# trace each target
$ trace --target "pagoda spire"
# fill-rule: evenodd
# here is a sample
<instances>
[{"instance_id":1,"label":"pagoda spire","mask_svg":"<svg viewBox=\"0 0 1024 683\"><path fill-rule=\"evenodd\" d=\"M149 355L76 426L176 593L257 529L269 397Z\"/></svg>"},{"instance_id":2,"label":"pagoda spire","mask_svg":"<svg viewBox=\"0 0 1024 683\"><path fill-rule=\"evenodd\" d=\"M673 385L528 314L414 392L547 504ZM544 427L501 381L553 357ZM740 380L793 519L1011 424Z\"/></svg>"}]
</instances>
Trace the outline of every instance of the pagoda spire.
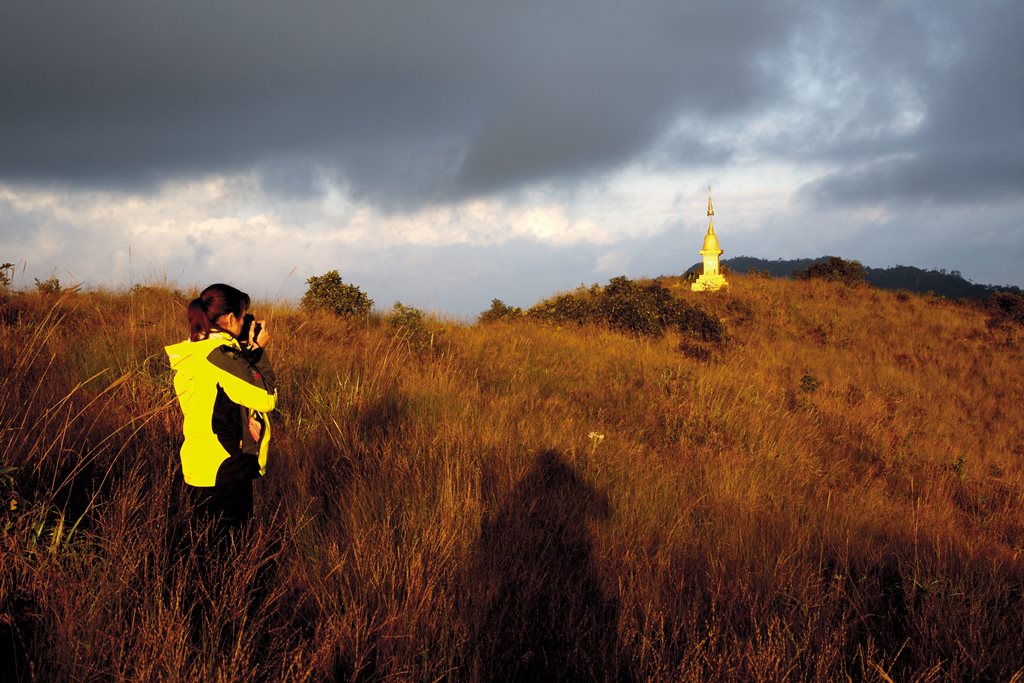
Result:
<instances>
[{"instance_id":1,"label":"pagoda spire","mask_svg":"<svg viewBox=\"0 0 1024 683\"><path fill-rule=\"evenodd\" d=\"M719 259L721 254L724 253L719 244L713 226L714 211L712 202L711 189L709 185L708 195L707 215L709 219L709 225L700 254L703 258L703 272L697 280L691 286L692 291L715 291L729 285L721 273Z\"/></svg>"},{"instance_id":2,"label":"pagoda spire","mask_svg":"<svg viewBox=\"0 0 1024 683\"><path fill-rule=\"evenodd\" d=\"M711 188L712 187L708 186L708 200L707 215L709 218L709 223L708 236L715 236L713 225L713 221L714 211L712 201L711 192Z\"/></svg>"}]
</instances>

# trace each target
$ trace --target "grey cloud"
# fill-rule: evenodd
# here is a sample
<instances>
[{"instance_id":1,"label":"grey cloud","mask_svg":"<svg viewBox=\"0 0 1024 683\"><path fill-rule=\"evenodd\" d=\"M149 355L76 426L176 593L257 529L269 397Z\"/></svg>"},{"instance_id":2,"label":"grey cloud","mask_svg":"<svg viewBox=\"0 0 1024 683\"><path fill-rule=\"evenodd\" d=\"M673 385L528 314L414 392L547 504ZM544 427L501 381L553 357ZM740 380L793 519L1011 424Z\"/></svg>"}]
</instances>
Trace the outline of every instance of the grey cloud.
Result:
<instances>
[{"instance_id":1,"label":"grey cloud","mask_svg":"<svg viewBox=\"0 0 1024 683\"><path fill-rule=\"evenodd\" d=\"M71 239L74 235L74 226L67 221L58 217L51 208L22 208L0 196L0 248L11 253L0 254L0 260L10 261L24 258L28 255L22 252L33 245L44 233L52 241L58 242Z\"/></svg>"},{"instance_id":2,"label":"grey cloud","mask_svg":"<svg viewBox=\"0 0 1024 683\"><path fill-rule=\"evenodd\" d=\"M643 158L643 162L651 169L660 170L702 166L721 166L733 160L737 151L733 143L711 141L700 131L700 124L692 124L682 127L677 127L659 138Z\"/></svg>"},{"instance_id":3,"label":"grey cloud","mask_svg":"<svg viewBox=\"0 0 1024 683\"><path fill-rule=\"evenodd\" d=\"M1020 122L1020 112L1024 110L1024 72L1019 68L1023 54L1019 39L1024 30L1024 7L1018 3L989 2L948 7L941 28L927 33L923 15L916 26L921 32L886 49L895 36L886 34L879 40L872 58L865 62L865 73L877 70L883 83L888 82L885 69L889 63L905 72L896 80L911 83L925 113L921 125L910 132L845 136L824 158L845 164L839 169L803 187L802 196L820 204L878 202L956 202L1001 201L1024 194L1024 127ZM890 119L899 114L880 105L872 108ZM907 42L917 46L917 52L906 56ZM875 90L870 96L877 100L883 93Z\"/></svg>"},{"instance_id":4,"label":"grey cloud","mask_svg":"<svg viewBox=\"0 0 1024 683\"><path fill-rule=\"evenodd\" d=\"M262 163L257 168L257 180L259 192L272 199L290 200L301 202L321 198L336 181L334 173L327 169L299 160L279 160L275 163Z\"/></svg>"},{"instance_id":5,"label":"grey cloud","mask_svg":"<svg viewBox=\"0 0 1024 683\"><path fill-rule=\"evenodd\" d=\"M319 0L290 5L265 0L44 2L8 0L0 11L0 180L138 190L171 178L254 171L259 189L272 200L308 201L333 186L346 190L354 200L397 212L552 181L566 189L638 161L656 169L723 165L766 159L826 164L835 170L803 188L801 196L821 206L905 201L946 203L1019 197L1024 186L1024 74L1019 36L1024 34L1024 5L1008 0L892 2L681 2L671 0L480 3L460 0L408 3L386 0L350 2Z\"/></svg>"},{"instance_id":6,"label":"grey cloud","mask_svg":"<svg viewBox=\"0 0 1024 683\"><path fill-rule=\"evenodd\" d=\"M512 74L493 109L485 114L460 171L460 183L470 191L533 179L606 170L641 153L683 113L728 116L748 109L771 93L771 78L764 78L757 61L758 52L776 48L784 35L782 13L757 4L732 3L651 10L647 4L606 7L589 15L568 13L554 18L551 25L521 27L522 37L541 29L540 44L521 51L530 68Z\"/></svg>"},{"instance_id":7,"label":"grey cloud","mask_svg":"<svg viewBox=\"0 0 1024 683\"><path fill-rule=\"evenodd\" d=\"M19 210L8 201L0 198L0 225L3 229L0 239L0 244L7 248L12 248L14 244L21 244L32 238L38 231L39 227L37 221L31 216ZM0 254L0 260L11 260L12 254Z\"/></svg>"},{"instance_id":8,"label":"grey cloud","mask_svg":"<svg viewBox=\"0 0 1024 683\"><path fill-rule=\"evenodd\" d=\"M602 172L641 153L681 111L731 113L747 110L773 93L772 79L758 68L759 54L778 48L785 37L787 5L742 1L686 6L673 2L462 3L312 2L297 6L249 0L152 2L41 3L16 0L4 5L0 34L0 178L136 187L172 177L252 168L284 158L335 168L355 195L378 203L427 202L499 190L519 183Z\"/></svg>"}]
</instances>

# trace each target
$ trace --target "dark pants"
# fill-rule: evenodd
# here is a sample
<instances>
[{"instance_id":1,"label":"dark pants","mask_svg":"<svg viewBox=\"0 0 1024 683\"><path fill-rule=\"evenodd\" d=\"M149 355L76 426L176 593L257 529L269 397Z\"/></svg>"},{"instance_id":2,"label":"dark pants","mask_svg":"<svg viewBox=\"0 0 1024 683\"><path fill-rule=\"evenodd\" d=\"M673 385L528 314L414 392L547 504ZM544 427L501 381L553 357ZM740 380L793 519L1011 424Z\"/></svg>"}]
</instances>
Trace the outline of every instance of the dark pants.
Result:
<instances>
[{"instance_id":1,"label":"dark pants","mask_svg":"<svg viewBox=\"0 0 1024 683\"><path fill-rule=\"evenodd\" d=\"M245 526L253 515L253 486L252 479L242 481L218 484L212 487L202 487L188 486L191 500L194 519L199 523L215 522L218 532L225 532Z\"/></svg>"},{"instance_id":2,"label":"dark pants","mask_svg":"<svg viewBox=\"0 0 1024 683\"><path fill-rule=\"evenodd\" d=\"M237 482L223 483L210 487L186 486L191 505L192 519L188 536L191 543L191 556L196 564L188 566L193 578L207 588L203 591L197 591L189 595L186 602L193 641L198 644L211 637L210 633L219 633L221 648L233 638L235 625L230 622L211 624L212 615L217 613L214 608L222 598L228 569L244 546L245 529L253 514L253 484L251 478Z\"/></svg>"}]
</instances>

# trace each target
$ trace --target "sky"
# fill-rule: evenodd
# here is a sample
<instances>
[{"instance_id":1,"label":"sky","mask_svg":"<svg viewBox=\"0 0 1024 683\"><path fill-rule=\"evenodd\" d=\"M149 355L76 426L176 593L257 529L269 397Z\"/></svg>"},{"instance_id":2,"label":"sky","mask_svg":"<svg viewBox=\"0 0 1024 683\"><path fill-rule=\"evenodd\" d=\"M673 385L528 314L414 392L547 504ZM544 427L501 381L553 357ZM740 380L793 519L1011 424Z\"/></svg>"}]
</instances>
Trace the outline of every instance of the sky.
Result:
<instances>
[{"instance_id":1,"label":"sky","mask_svg":"<svg viewBox=\"0 0 1024 683\"><path fill-rule=\"evenodd\" d=\"M1024 286L1024 4L1016 0L861 0L581 1L392 0L270 2L266 0L5 0L0 7L0 262L16 262L15 286L29 287L38 278L104 288L167 280L185 288L226 281L263 300L298 298L308 277L336 269L386 310L394 301L469 320L496 299L524 307L557 292L623 275L634 277L680 274L699 261L710 185L723 258L742 255L773 259L839 255L875 267L902 265L957 270L974 282Z\"/></svg>"}]
</instances>

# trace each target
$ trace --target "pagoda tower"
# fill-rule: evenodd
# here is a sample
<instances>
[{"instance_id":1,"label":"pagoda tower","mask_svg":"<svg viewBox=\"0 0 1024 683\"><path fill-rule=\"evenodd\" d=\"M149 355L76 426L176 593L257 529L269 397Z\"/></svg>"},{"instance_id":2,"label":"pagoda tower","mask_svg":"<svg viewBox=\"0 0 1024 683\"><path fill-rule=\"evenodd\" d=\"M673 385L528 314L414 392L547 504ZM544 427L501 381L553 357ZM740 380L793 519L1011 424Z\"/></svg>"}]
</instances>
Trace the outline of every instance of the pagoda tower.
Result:
<instances>
[{"instance_id":1,"label":"pagoda tower","mask_svg":"<svg viewBox=\"0 0 1024 683\"><path fill-rule=\"evenodd\" d=\"M697 280L691 286L692 291L715 291L723 287L727 287L728 283L720 271L719 257L724 252L720 247L713 226L714 211L709 187L707 214L709 218L709 227L703 243L703 247L699 252L703 258L703 272Z\"/></svg>"}]
</instances>

